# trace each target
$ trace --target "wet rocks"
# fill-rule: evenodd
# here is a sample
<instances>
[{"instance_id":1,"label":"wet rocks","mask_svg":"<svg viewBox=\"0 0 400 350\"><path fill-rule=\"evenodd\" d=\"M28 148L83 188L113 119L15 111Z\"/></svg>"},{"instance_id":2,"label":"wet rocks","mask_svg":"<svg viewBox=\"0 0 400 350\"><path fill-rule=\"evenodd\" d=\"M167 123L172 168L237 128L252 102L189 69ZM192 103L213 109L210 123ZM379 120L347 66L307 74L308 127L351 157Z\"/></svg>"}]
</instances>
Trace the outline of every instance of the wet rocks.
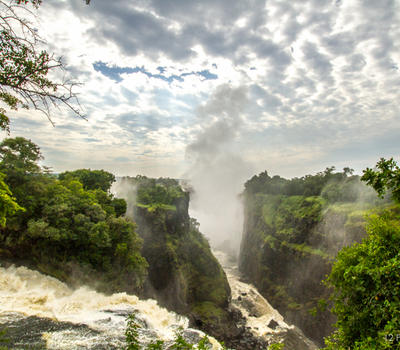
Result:
<instances>
[{"instance_id":1,"label":"wet rocks","mask_svg":"<svg viewBox=\"0 0 400 350\"><path fill-rule=\"evenodd\" d=\"M272 319L269 323L268 326L270 328L275 330L278 325L279 327L279 325L276 321Z\"/></svg>"}]
</instances>

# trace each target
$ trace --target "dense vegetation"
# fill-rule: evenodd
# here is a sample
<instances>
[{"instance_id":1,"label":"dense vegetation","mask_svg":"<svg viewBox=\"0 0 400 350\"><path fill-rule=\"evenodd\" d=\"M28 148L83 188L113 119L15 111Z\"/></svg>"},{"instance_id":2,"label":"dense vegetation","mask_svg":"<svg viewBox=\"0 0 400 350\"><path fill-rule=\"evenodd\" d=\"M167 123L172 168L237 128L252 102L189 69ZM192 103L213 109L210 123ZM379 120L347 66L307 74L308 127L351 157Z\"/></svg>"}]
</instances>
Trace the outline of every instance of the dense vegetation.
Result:
<instances>
[{"instance_id":1,"label":"dense vegetation","mask_svg":"<svg viewBox=\"0 0 400 350\"><path fill-rule=\"evenodd\" d=\"M140 175L130 179L137 188L137 196L136 200L138 205L146 208L150 211L156 210L157 208L169 210L177 210L176 206L185 195L185 194L178 182L174 179L164 178L155 179Z\"/></svg>"},{"instance_id":2,"label":"dense vegetation","mask_svg":"<svg viewBox=\"0 0 400 350\"><path fill-rule=\"evenodd\" d=\"M389 208L369 217L367 227L367 235L361 243L356 243L340 251L327 281L334 289L333 297L334 305L333 311L337 316L336 331L327 341L327 349L400 349L400 343L400 240L400 169L392 159L388 160L380 159L375 169L366 169L362 178L377 191L380 196L389 190L396 204Z\"/></svg>"},{"instance_id":3,"label":"dense vegetation","mask_svg":"<svg viewBox=\"0 0 400 350\"><path fill-rule=\"evenodd\" d=\"M138 232L143 239L143 246L142 253L149 264L147 285L152 287L146 289L146 297L156 298L161 305L187 315L193 324L216 338L233 340L232 328L237 331L227 311L230 294L230 289L224 272L211 251L209 243L199 231L199 225L195 219L190 218L188 213L189 201L189 193L183 191L177 180L171 179L152 179L142 176L138 176L134 178L122 178L121 183L127 188L132 187L136 188L135 207L133 211L133 217L138 226Z\"/></svg>"},{"instance_id":4,"label":"dense vegetation","mask_svg":"<svg viewBox=\"0 0 400 350\"><path fill-rule=\"evenodd\" d=\"M135 226L133 222L121 216L126 211L126 201L114 198L108 191L115 176L105 171L91 171L86 169L60 174L59 179L40 166L38 162L42 157L39 147L26 138L5 139L0 145L0 169L5 183L13 193L15 200L11 196L10 192L6 192L6 198L1 197L2 207L10 208L10 200L19 204L13 204L12 210L2 211L5 224L0 230L0 257L15 261L25 261L42 271L65 281L70 279L70 275L74 270L76 279L96 276L105 282L113 280L112 289L117 290L122 288L134 291L142 285L146 273L147 263L140 253L142 243L135 231ZM107 283L103 287L108 290Z\"/></svg>"},{"instance_id":5,"label":"dense vegetation","mask_svg":"<svg viewBox=\"0 0 400 350\"><path fill-rule=\"evenodd\" d=\"M371 192L366 193L365 188L360 181L360 176L353 175L353 170L347 167L343 169L343 172L334 172L336 168L332 166L325 169L325 170L314 175L306 175L300 178L286 179L277 175L270 177L266 171L254 176L245 183L245 190L247 194L265 194L291 196L302 196L306 197L319 196L330 202L353 202L359 200L361 196L367 195L367 198L361 198L364 200L374 201L374 197Z\"/></svg>"},{"instance_id":6,"label":"dense vegetation","mask_svg":"<svg viewBox=\"0 0 400 350\"><path fill-rule=\"evenodd\" d=\"M388 200L379 200L373 191L368 189L360 180L360 176L352 175L352 169L345 168L342 172L336 172L333 167L319 173L289 180L276 176L270 177L266 171L254 177L245 183L245 226L240 257L240 269L258 288L265 297L291 322L296 324L310 337L322 345L324 337L333 330L331 325L336 320L326 308L326 301L330 294L329 288L321 283L329 272L337 252L344 246L350 245L355 241L360 241L365 234L365 214L374 207L383 205Z\"/></svg>"}]
</instances>

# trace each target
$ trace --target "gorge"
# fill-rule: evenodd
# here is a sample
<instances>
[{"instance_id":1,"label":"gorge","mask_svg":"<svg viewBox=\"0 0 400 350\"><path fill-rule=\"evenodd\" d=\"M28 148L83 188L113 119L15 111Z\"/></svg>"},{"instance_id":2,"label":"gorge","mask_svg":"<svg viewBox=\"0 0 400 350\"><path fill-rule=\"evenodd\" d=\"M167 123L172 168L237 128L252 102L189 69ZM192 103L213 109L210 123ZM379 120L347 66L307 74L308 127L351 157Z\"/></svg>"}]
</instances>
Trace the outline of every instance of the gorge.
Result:
<instances>
[{"instance_id":1,"label":"gorge","mask_svg":"<svg viewBox=\"0 0 400 350\"><path fill-rule=\"evenodd\" d=\"M259 350L285 343L285 348L296 350L317 349L331 332L335 317L328 311L330 290L321 283L329 272L336 254L342 247L361 240L365 231L364 215L368 211L389 205L387 200L379 200L346 168L342 173L328 167L324 172L290 180L262 173L247 181L242 196L230 196L244 204L243 235L239 254L228 241L210 240L219 244L212 247L201 231L201 223L193 217L198 209L189 211L190 197L198 195L195 189L177 180L165 178L154 179L143 176L118 178L111 189L115 176L104 171L82 169L53 176L42 172L32 153L30 164L26 159L22 166L31 170L23 174L15 168L3 168L18 200L26 209L10 216L1 231L0 328L6 328L10 348L23 349L29 346L51 349L116 349L125 346L126 317L134 311L139 325L140 345L147 346L155 339L161 339L165 345L172 344L177 333L195 344L207 333L216 350L221 347L216 340L223 341L228 348L239 350ZM217 235L224 222L217 221L215 232L205 232L206 236ZM16 140L9 148L29 144L26 140ZM240 231L241 227L228 222L227 227ZM3 156L3 163L12 161ZM212 229L210 222L206 230Z\"/></svg>"}]
</instances>

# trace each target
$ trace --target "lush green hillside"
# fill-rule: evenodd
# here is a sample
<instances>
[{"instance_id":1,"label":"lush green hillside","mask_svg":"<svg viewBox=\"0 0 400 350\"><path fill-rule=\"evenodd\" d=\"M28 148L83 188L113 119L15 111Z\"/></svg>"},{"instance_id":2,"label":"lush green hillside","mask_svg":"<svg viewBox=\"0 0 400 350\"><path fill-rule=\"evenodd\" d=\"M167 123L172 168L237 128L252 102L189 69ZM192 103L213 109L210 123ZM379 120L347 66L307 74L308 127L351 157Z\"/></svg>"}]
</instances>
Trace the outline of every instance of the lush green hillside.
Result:
<instances>
[{"instance_id":1,"label":"lush green hillside","mask_svg":"<svg viewBox=\"0 0 400 350\"><path fill-rule=\"evenodd\" d=\"M277 176L270 178L266 172L254 177L246 183L244 196L245 204L245 225L240 257L240 269L249 280L254 283L269 301L290 321L302 328L307 335L320 343L333 330L332 325L336 318L326 309L326 302L331 292L322 282L330 272L334 258L341 248L361 239L365 233L365 214L378 205L382 205L371 190L361 183L359 177L351 175L351 169L346 169L341 173L335 173L333 168L328 168L323 173L287 180Z\"/></svg>"},{"instance_id":2,"label":"lush green hillside","mask_svg":"<svg viewBox=\"0 0 400 350\"><path fill-rule=\"evenodd\" d=\"M58 178L39 166L38 162L42 158L39 147L24 138L4 139L0 146L0 170L4 175L4 180L13 194L15 201L24 209L7 216L5 224L0 230L0 257L5 261L25 264L72 284L86 283L90 284L94 279L98 288L105 291L127 290L132 292L141 290L146 275L147 263L140 253L142 241L135 232L135 225L132 221L121 216L126 210L126 201L114 198L108 191L115 176L105 171L91 171L86 169L62 174Z\"/></svg>"}]
</instances>

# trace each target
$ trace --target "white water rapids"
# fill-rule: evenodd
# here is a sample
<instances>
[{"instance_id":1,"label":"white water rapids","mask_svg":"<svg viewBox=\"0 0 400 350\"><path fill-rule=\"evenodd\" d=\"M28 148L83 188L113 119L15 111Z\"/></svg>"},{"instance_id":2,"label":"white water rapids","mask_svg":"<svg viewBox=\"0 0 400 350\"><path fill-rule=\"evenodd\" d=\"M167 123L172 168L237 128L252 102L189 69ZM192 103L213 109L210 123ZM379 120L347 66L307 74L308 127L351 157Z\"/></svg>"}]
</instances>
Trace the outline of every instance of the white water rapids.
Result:
<instances>
[{"instance_id":1,"label":"white water rapids","mask_svg":"<svg viewBox=\"0 0 400 350\"><path fill-rule=\"evenodd\" d=\"M13 341L13 349L44 348L54 350L73 350L90 349L94 350L121 349L125 346L126 317L135 310L140 325L139 336L142 345L147 344L156 339L161 339L171 344L178 330L182 328L186 338L195 344L205 333L188 328L188 319L160 307L155 300L140 300L137 296L120 293L107 296L85 287L74 290L58 280L27 268L11 266L7 268L0 267L0 329L6 328ZM297 328L286 324L282 316L257 292L255 287L240 280L236 263L224 253L217 251L214 253L224 268L231 287L232 295L231 307L239 309L245 322L243 326L256 338L261 339L267 343L285 342L285 349L293 350L318 349ZM216 341L210 337L214 349L221 349Z\"/></svg>"},{"instance_id":2,"label":"white water rapids","mask_svg":"<svg viewBox=\"0 0 400 350\"><path fill-rule=\"evenodd\" d=\"M139 300L137 296L120 293L107 296L85 287L73 290L60 281L24 267L12 267L6 268L0 267L0 329L6 327L11 334L15 327L25 327L25 333L33 332L29 327L38 328L41 345L53 350L102 349L121 349L125 344L126 316L136 310L138 322L143 326L139 329L140 339L143 344L159 339L167 341L173 340L177 331L180 327L185 329L185 335L190 336L195 340L203 336L202 332L188 328L188 319L158 306L156 300ZM21 339L21 343L12 349L26 349L33 340L27 334L27 340ZM210 338L214 345L213 349L218 349L215 340ZM51 323L49 319L56 322Z\"/></svg>"},{"instance_id":3,"label":"white water rapids","mask_svg":"<svg viewBox=\"0 0 400 350\"><path fill-rule=\"evenodd\" d=\"M274 343L285 343L285 349L292 350L316 350L319 348L312 342L296 327L285 322L283 316L275 309L268 302L257 290L253 285L241 281L240 275L236 260L225 253L220 251L213 251L213 253L219 261L225 272L231 289L231 306L238 309L244 317L245 321L245 327L257 338L264 340L269 344Z\"/></svg>"}]
</instances>

